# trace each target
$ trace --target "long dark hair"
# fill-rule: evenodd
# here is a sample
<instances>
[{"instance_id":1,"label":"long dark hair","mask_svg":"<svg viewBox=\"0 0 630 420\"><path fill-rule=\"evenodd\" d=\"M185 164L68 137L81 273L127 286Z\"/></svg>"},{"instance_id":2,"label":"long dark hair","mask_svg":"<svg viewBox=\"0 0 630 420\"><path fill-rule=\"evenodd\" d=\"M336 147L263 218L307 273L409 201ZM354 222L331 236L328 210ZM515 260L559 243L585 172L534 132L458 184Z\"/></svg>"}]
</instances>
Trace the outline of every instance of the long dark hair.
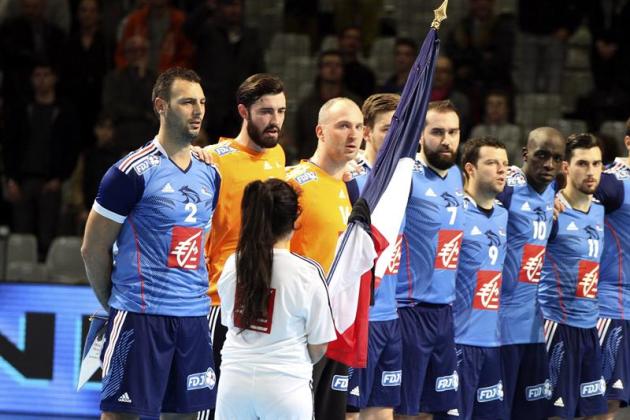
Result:
<instances>
[{"instance_id":1,"label":"long dark hair","mask_svg":"<svg viewBox=\"0 0 630 420\"><path fill-rule=\"evenodd\" d=\"M255 323L257 319L267 317L267 305L272 272L273 252L273 246L276 241L291 233L295 222L300 212L297 192L287 183L278 179L270 179L266 181L253 181L245 187L241 205L242 218L240 235L236 255L236 269L237 275L235 304L235 324L243 329L248 327Z\"/></svg>"}]
</instances>

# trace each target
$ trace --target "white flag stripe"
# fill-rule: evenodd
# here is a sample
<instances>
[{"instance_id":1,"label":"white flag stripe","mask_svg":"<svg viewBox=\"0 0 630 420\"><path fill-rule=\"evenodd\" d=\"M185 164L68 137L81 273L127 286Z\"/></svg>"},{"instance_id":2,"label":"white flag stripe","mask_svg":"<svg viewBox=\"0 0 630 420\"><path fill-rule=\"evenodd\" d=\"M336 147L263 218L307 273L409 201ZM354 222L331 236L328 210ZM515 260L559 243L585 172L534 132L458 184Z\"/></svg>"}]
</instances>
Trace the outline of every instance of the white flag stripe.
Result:
<instances>
[{"instance_id":1,"label":"white flag stripe","mask_svg":"<svg viewBox=\"0 0 630 420\"><path fill-rule=\"evenodd\" d=\"M414 161L412 158L402 158L399 161L388 185L372 213L371 219L372 225L376 227L387 241L388 245L386 249L380 256L376 266L375 273L376 277L382 278L395 247L395 244L405 212L411 186L411 174L413 169Z\"/></svg>"},{"instance_id":2,"label":"white flag stripe","mask_svg":"<svg viewBox=\"0 0 630 420\"><path fill-rule=\"evenodd\" d=\"M338 332L343 334L354 322L356 316L360 286L360 279L363 274L371 269L373 262L377 255L370 235L362 228L355 224L351 224L346 232L340 237L337 247L345 238L346 242L343 256L332 269L329 278L329 294L333 317Z\"/></svg>"}]
</instances>

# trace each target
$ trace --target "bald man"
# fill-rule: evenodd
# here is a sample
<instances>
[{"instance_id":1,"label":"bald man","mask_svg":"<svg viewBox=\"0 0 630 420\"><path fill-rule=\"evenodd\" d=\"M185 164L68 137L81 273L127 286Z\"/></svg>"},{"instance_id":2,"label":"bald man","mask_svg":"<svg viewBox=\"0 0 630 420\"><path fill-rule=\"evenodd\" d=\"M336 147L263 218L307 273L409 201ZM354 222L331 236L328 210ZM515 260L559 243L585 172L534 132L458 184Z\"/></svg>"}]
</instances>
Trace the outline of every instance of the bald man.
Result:
<instances>
[{"instance_id":1,"label":"bald man","mask_svg":"<svg viewBox=\"0 0 630 420\"><path fill-rule=\"evenodd\" d=\"M346 164L357 156L363 136L363 114L356 103L346 98L334 98L325 103L319 111L318 123L315 129L318 140L317 148L313 156L289 170L287 179L300 193L300 205L302 212L296 223L297 228L291 240L291 251L316 261L322 266L324 274L328 273L334 256L338 237L345 230L351 207L346 186L342 179ZM314 368L313 382L315 419L344 419L346 407L346 394L348 382L348 367L324 357Z\"/></svg>"},{"instance_id":2,"label":"bald man","mask_svg":"<svg viewBox=\"0 0 630 420\"><path fill-rule=\"evenodd\" d=\"M548 127L540 127L530 132L527 144L523 149L523 168L510 167L505 191L497 196L509 213L507 235L509 239L503 273L499 313L501 336L501 354L503 362L504 396L506 411L511 419L546 418L551 389L543 330L542 315L537 304L537 288L553 217L554 198L556 190L555 179L561 169L565 151L565 139L558 130Z\"/></svg>"}]
</instances>

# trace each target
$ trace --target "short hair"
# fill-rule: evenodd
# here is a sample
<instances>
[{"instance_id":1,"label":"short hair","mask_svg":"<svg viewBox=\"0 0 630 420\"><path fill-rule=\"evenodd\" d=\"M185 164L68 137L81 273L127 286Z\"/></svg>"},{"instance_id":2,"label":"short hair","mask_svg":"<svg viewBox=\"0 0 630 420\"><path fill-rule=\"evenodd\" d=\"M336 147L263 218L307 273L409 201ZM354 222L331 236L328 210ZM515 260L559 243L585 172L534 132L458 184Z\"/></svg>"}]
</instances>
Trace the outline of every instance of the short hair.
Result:
<instances>
[{"instance_id":1,"label":"short hair","mask_svg":"<svg viewBox=\"0 0 630 420\"><path fill-rule=\"evenodd\" d=\"M266 73L258 73L249 77L241 83L236 92L236 100L237 104L241 104L248 108L264 95L276 95L284 92L284 85L281 79L277 76Z\"/></svg>"},{"instance_id":2,"label":"short hair","mask_svg":"<svg viewBox=\"0 0 630 420\"><path fill-rule=\"evenodd\" d=\"M446 100L436 101L429 102L428 106L427 111L433 111L438 113L442 113L453 112L459 115L458 111L454 104L450 100Z\"/></svg>"},{"instance_id":3,"label":"short hair","mask_svg":"<svg viewBox=\"0 0 630 420\"><path fill-rule=\"evenodd\" d=\"M396 109L400 101L400 94L383 93L381 94L374 94L368 97L364 102L362 106L362 111L364 118L364 125L373 129L376 118L378 114L393 111Z\"/></svg>"},{"instance_id":4,"label":"short hair","mask_svg":"<svg viewBox=\"0 0 630 420\"><path fill-rule=\"evenodd\" d=\"M363 33L362 28L358 25L354 24L350 24L350 25L343 26L339 32L338 31L338 36L341 37L345 36L346 32L350 30L354 30L358 31L361 37Z\"/></svg>"},{"instance_id":5,"label":"short hair","mask_svg":"<svg viewBox=\"0 0 630 420\"><path fill-rule=\"evenodd\" d=\"M332 107L336 104L340 102L347 102L356 104L352 99L345 97L336 97L330 99L321 106L318 113L318 118L317 123L318 125L323 124L326 119L327 115Z\"/></svg>"},{"instance_id":6,"label":"short hair","mask_svg":"<svg viewBox=\"0 0 630 420\"><path fill-rule=\"evenodd\" d=\"M509 93L507 91L500 89L491 89L485 96L485 100L486 100L491 96L499 96L504 98L509 106L511 97Z\"/></svg>"},{"instance_id":7,"label":"short hair","mask_svg":"<svg viewBox=\"0 0 630 420\"><path fill-rule=\"evenodd\" d=\"M173 67L168 69L159 75L152 90L152 102L154 102L158 97L166 101L170 101L172 84L177 80L183 80L200 84L201 80L198 74L194 71L190 69L179 67Z\"/></svg>"},{"instance_id":8,"label":"short hair","mask_svg":"<svg viewBox=\"0 0 630 420\"><path fill-rule=\"evenodd\" d=\"M321 69L323 62L323 58L327 56L334 56L332 55L339 57L341 61L342 59L342 54L340 50L336 49L328 49L323 51L318 55L317 60L317 67Z\"/></svg>"},{"instance_id":9,"label":"short hair","mask_svg":"<svg viewBox=\"0 0 630 420\"><path fill-rule=\"evenodd\" d=\"M408 46L416 52L418 51L418 46L416 42L412 39L407 37L398 37L400 38L396 38L394 47L403 46Z\"/></svg>"},{"instance_id":10,"label":"short hair","mask_svg":"<svg viewBox=\"0 0 630 420\"><path fill-rule=\"evenodd\" d=\"M626 136L630 136L630 118L628 118L628 120L626 122L626 127L625 134Z\"/></svg>"},{"instance_id":11,"label":"short hair","mask_svg":"<svg viewBox=\"0 0 630 420\"><path fill-rule=\"evenodd\" d=\"M590 149L596 147L600 147L598 140L594 134L588 133L574 133L567 138L565 154L565 161L569 162L573 156L574 150L579 149Z\"/></svg>"},{"instance_id":12,"label":"short hair","mask_svg":"<svg viewBox=\"0 0 630 420\"><path fill-rule=\"evenodd\" d=\"M479 159L479 152L481 148L485 146L500 149L506 150L506 147L504 143L493 137L481 137L470 139L463 144L461 155L461 166L463 169L467 162L476 166ZM464 174L468 179L468 175L464 169Z\"/></svg>"}]
</instances>

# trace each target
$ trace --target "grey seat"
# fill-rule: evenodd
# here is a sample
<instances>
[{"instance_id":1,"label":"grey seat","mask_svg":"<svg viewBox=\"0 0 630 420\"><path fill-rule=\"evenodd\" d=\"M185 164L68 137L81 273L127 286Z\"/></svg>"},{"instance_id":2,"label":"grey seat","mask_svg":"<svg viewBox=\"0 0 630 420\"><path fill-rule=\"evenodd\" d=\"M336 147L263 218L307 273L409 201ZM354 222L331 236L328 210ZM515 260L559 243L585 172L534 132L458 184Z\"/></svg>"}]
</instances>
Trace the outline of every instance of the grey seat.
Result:
<instances>
[{"instance_id":1,"label":"grey seat","mask_svg":"<svg viewBox=\"0 0 630 420\"><path fill-rule=\"evenodd\" d=\"M73 284L82 283L87 283L87 277L81 255L81 238L72 236L62 236L54 239L47 254L46 263L46 267L48 271L49 280L53 282Z\"/></svg>"}]
</instances>

